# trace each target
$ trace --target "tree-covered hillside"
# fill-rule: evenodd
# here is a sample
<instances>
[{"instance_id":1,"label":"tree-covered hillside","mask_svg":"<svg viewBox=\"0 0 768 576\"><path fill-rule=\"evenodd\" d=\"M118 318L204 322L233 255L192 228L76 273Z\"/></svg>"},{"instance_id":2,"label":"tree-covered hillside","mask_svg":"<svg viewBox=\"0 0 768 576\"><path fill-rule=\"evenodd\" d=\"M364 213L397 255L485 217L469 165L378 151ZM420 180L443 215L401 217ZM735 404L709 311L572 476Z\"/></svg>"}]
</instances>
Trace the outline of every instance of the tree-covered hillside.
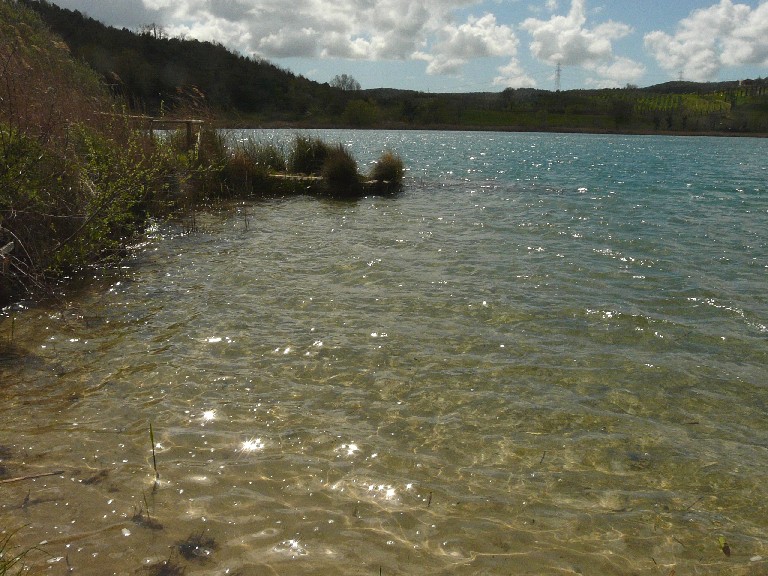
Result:
<instances>
[{"instance_id":1,"label":"tree-covered hillside","mask_svg":"<svg viewBox=\"0 0 768 576\"><path fill-rule=\"evenodd\" d=\"M339 126L407 128L436 128L610 132L768 134L768 81L764 79L714 83L671 82L646 88L552 91L532 89L508 89L498 93L436 94L390 89L360 90L314 82L265 61L235 54L219 44L166 37L160 28L150 24L139 31L120 30L106 26L82 14L57 7L46 0L18 0L39 12L44 21L67 43L73 55L100 73L107 83L137 111L156 114L175 108L203 108L227 121L250 125L285 123L297 126Z\"/></svg>"},{"instance_id":2,"label":"tree-covered hillside","mask_svg":"<svg viewBox=\"0 0 768 576\"><path fill-rule=\"evenodd\" d=\"M82 13L61 8L45 0L21 0L24 4L38 12L45 22L66 42L74 58L84 61L104 77L115 93L123 95L134 109L157 115L162 109L177 106L205 106L218 112L239 113L254 118L293 119L312 114L327 108L331 88L295 75L268 62L232 53L220 44L166 37L159 27L147 26L140 33L106 26Z\"/></svg>"}]
</instances>

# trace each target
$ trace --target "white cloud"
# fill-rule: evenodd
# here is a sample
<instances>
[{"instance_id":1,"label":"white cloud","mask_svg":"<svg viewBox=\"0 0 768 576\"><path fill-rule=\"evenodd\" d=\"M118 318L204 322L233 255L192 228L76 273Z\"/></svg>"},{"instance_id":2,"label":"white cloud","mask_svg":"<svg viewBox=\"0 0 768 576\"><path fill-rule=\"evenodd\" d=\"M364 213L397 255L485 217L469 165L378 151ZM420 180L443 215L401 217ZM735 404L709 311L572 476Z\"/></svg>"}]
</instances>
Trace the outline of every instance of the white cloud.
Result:
<instances>
[{"instance_id":1,"label":"white cloud","mask_svg":"<svg viewBox=\"0 0 768 576\"><path fill-rule=\"evenodd\" d=\"M433 45L430 52L417 52L414 57L428 62L427 73L432 74L457 74L469 60L497 56L515 57L517 49L518 41L510 27L497 24L495 16L491 14L487 14L480 18L469 17L466 23L459 26L447 24L437 32L438 41Z\"/></svg>"},{"instance_id":2,"label":"white cloud","mask_svg":"<svg viewBox=\"0 0 768 576\"><path fill-rule=\"evenodd\" d=\"M292 56L316 57L314 56L360 59L406 59L422 48L430 35L445 21L456 6L460 6L466 1L441 2L437 0L414 2L407 0L296 0L286 3L281 0L247 0L251 7L242 13L241 21L247 22L255 42L248 48L259 55L268 58L281 58L290 50ZM312 37L314 43L307 42L307 36L298 35L302 42L291 49L287 44L276 40L293 37L300 30L312 30L316 32ZM239 0L242 5L247 1Z\"/></svg>"},{"instance_id":3,"label":"white cloud","mask_svg":"<svg viewBox=\"0 0 768 576\"><path fill-rule=\"evenodd\" d=\"M151 10L161 10L172 7L174 3L173 0L143 0L143 4L146 9Z\"/></svg>"},{"instance_id":4,"label":"white cloud","mask_svg":"<svg viewBox=\"0 0 768 576\"><path fill-rule=\"evenodd\" d=\"M135 28L151 22L160 25L170 35L220 43L242 54L270 59L294 58L301 59L352 59L364 61L399 60L423 61L430 75L458 75L472 61L503 58L510 63L498 69L500 76L495 81L502 85L507 77L512 84L533 84L521 68L517 58L518 40L515 31L516 22L502 22L491 12L480 16L464 16L466 9L480 5L483 0L291 0L287 3L283 0L58 0L73 5L89 5L102 14L120 15L118 25L127 25ZM493 0L484 5L495 13L497 8L511 0ZM549 10L557 9L558 0L546 0ZM130 5L130 21L121 7Z\"/></svg>"},{"instance_id":5,"label":"white cloud","mask_svg":"<svg viewBox=\"0 0 768 576\"><path fill-rule=\"evenodd\" d=\"M585 8L586 0L572 0L570 11L566 16L554 15L548 20L529 18L522 23L522 28L532 36L530 48L534 57L552 66L556 65L580 67L598 74L600 78L591 80L594 85L620 85L638 79L645 71L643 65L627 58L614 56L613 43L627 36L632 32L632 28L624 23L609 21L588 28Z\"/></svg>"},{"instance_id":6,"label":"white cloud","mask_svg":"<svg viewBox=\"0 0 768 576\"><path fill-rule=\"evenodd\" d=\"M286 57L316 55L316 49L320 34L312 28L306 28L298 30L280 30L259 39L256 43L259 52L267 53L274 57Z\"/></svg>"},{"instance_id":7,"label":"white cloud","mask_svg":"<svg viewBox=\"0 0 768 576\"><path fill-rule=\"evenodd\" d=\"M768 66L768 2L764 2L755 8L745 4L735 4L730 0L721 0L719 4L695 11L680 22L674 36L658 30L644 35L645 47L663 68L675 74L681 72L686 80L703 81L714 80L723 67L747 65Z\"/></svg>"},{"instance_id":8,"label":"white cloud","mask_svg":"<svg viewBox=\"0 0 768 576\"><path fill-rule=\"evenodd\" d=\"M559 63L565 65L580 66L608 60L612 57L612 41L622 38L631 32L631 28L625 24L609 21L592 29L586 28L585 0L573 0L569 13L565 16L556 15L547 20L529 18L523 22L522 27L532 36L531 51L535 57L552 65Z\"/></svg>"},{"instance_id":9,"label":"white cloud","mask_svg":"<svg viewBox=\"0 0 768 576\"><path fill-rule=\"evenodd\" d=\"M457 75L467 63L473 60L491 57L510 57L510 66L515 66L518 41L511 26L499 23L493 14L476 17L470 16L463 22L456 22L454 18L457 10L476 4L476 0L296 0L286 3L281 0L159 0L143 0L144 9L156 12L169 34L217 41L241 52L267 58L336 58L370 60L421 60L426 62L428 73L434 75ZM523 71L509 77L525 77Z\"/></svg>"},{"instance_id":10,"label":"white cloud","mask_svg":"<svg viewBox=\"0 0 768 576\"><path fill-rule=\"evenodd\" d=\"M239 50L239 47L249 44L251 39L250 33L246 27L241 24L221 19L210 19L204 24L197 22L192 22L188 24L179 24L168 26L164 26L164 31L170 36L188 38L194 38L203 41L208 41L222 44L233 50Z\"/></svg>"},{"instance_id":11,"label":"white cloud","mask_svg":"<svg viewBox=\"0 0 768 576\"><path fill-rule=\"evenodd\" d=\"M530 77L522 68L516 59L512 59L507 65L497 68L500 74L494 78L493 85L508 88L518 88L535 87L537 84L536 80Z\"/></svg>"},{"instance_id":12,"label":"white cloud","mask_svg":"<svg viewBox=\"0 0 768 576\"><path fill-rule=\"evenodd\" d=\"M646 71L645 66L628 58L616 57L612 62L595 66L592 70L598 74L598 78L587 78L587 84L596 88L611 88L622 87L629 83L633 83L640 79Z\"/></svg>"}]
</instances>

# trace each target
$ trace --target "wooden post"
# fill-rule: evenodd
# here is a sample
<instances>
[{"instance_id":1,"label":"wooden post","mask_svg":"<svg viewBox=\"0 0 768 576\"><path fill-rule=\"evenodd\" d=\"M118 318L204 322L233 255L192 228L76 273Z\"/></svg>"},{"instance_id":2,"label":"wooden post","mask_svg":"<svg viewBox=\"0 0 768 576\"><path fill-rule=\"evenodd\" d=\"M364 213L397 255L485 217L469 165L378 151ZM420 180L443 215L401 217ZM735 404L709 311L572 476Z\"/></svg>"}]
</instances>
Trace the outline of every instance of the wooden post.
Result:
<instances>
[{"instance_id":1,"label":"wooden post","mask_svg":"<svg viewBox=\"0 0 768 576\"><path fill-rule=\"evenodd\" d=\"M195 119L177 119L155 118L150 120L150 130L152 133L155 127L159 127L163 128L169 125L176 125L183 124L185 125L186 147L187 151L193 147L195 139L193 126L197 125L201 127L205 123L203 120Z\"/></svg>"}]
</instances>

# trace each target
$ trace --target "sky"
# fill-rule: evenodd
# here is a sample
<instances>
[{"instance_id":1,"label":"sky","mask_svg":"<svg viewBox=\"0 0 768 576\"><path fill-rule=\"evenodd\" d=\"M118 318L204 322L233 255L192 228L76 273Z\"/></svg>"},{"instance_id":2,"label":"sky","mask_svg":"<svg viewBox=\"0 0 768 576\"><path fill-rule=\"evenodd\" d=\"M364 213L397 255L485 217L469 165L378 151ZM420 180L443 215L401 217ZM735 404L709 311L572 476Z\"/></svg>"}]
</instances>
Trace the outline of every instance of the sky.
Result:
<instances>
[{"instance_id":1,"label":"sky","mask_svg":"<svg viewBox=\"0 0 768 576\"><path fill-rule=\"evenodd\" d=\"M473 92L532 87L549 90L564 89L647 86L672 80L705 81L734 80L768 76L768 0L225 0L52 0L55 5L79 11L108 25L136 30L149 23L160 25L167 35L217 42L242 55L266 60L317 82L329 82L340 73L353 76L364 89L385 87L431 92Z\"/></svg>"}]
</instances>

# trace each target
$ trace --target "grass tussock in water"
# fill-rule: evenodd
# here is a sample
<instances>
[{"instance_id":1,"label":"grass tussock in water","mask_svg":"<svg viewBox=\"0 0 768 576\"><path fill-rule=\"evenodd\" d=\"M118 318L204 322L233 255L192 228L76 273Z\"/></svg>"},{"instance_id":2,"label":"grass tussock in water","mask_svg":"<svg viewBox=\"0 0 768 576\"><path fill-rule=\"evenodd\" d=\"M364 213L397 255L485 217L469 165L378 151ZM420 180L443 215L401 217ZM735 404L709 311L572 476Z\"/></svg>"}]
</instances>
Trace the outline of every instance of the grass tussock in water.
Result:
<instances>
[{"instance_id":1,"label":"grass tussock in water","mask_svg":"<svg viewBox=\"0 0 768 576\"><path fill-rule=\"evenodd\" d=\"M201 204L221 198L264 196L313 193L338 198L354 198L377 188L363 186L366 179L358 174L353 157L340 145L333 146L314 138L298 136L290 150L271 144L228 142L226 135L209 127L196 130L192 141L184 128L159 138L148 129L147 119L133 114L111 95L92 70L71 58L65 44L53 35L33 12L19 4L0 2L0 149L0 307L20 297L50 293L60 279L92 266L116 261L124 255L126 247L153 217L178 217L189 222L189 230L195 229L194 212ZM169 112L179 118L205 118L205 96L193 91L181 94ZM287 173L315 178L275 178Z\"/></svg>"},{"instance_id":2,"label":"grass tussock in water","mask_svg":"<svg viewBox=\"0 0 768 576\"><path fill-rule=\"evenodd\" d=\"M332 144L316 138L298 135L287 149L280 144L255 142L251 140L228 145L228 153L224 165L222 186L230 196L240 197L244 196L269 197L307 194L344 200L353 200L369 194L392 194L401 191L404 172L402 159L391 151L384 152L368 176L360 173L355 158L342 144Z\"/></svg>"},{"instance_id":3,"label":"grass tussock in water","mask_svg":"<svg viewBox=\"0 0 768 576\"><path fill-rule=\"evenodd\" d=\"M355 197L361 193L362 183L357 167L357 162L348 150L340 144L330 148L322 167L321 173L327 193L332 196L341 197Z\"/></svg>"},{"instance_id":4,"label":"grass tussock in water","mask_svg":"<svg viewBox=\"0 0 768 576\"><path fill-rule=\"evenodd\" d=\"M385 151L373 167L371 174L371 180L376 183L379 190L392 192L398 191L402 186L405 171L403 161L398 155L391 151Z\"/></svg>"},{"instance_id":5,"label":"grass tussock in water","mask_svg":"<svg viewBox=\"0 0 768 576\"><path fill-rule=\"evenodd\" d=\"M291 173L307 175L319 175L323 169L326 161L332 151L331 146L319 139L302 136L297 136L291 149L288 161L288 168Z\"/></svg>"}]
</instances>

